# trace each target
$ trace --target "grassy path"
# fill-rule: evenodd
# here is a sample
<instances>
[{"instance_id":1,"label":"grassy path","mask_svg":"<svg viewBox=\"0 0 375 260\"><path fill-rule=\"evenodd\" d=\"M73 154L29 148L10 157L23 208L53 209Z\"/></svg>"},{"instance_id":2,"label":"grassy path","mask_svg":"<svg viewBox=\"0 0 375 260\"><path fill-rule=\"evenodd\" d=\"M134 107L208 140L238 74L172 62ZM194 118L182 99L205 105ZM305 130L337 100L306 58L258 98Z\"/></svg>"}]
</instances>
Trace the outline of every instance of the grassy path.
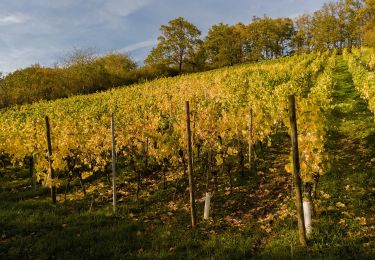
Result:
<instances>
[{"instance_id":1,"label":"grassy path","mask_svg":"<svg viewBox=\"0 0 375 260\"><path fill-rule=\"evenodd\" d=\"M328 151L332 157L332 166L330 171L322 178L320 188L321 202L321 209L317 231L316 238L313 242L322 247L327 243L331 249L329 253L335 257L360 256L364 257L374 255L375 244L374 239L375 224L374 220L375 212L374 198L375 148L375 127L372 114L369 110L365 101L360 98L353 85L352 77L342 56L338 56L336 68L334 75L336 85L333 95L333 106L329 114L329 130Z\"/></svg>"}]
</instances>

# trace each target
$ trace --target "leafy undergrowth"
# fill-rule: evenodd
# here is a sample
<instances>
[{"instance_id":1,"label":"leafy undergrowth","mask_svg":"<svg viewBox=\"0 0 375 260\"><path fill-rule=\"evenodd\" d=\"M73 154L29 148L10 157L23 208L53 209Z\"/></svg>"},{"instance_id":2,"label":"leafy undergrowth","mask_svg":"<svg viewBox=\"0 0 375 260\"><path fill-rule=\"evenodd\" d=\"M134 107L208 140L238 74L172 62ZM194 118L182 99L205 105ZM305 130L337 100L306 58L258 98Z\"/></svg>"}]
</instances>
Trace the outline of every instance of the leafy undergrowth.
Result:
<instances>
[{"instance_id":1,"label":"leafy undergrowth","mask_svg":"<svg viewBox=\"0 0 375 260\"><path fill-rule=\"evenodd\" d=\"M231 192L227 175L220 176L218 191L214 193L212 201L212 215L209 221L202 221L205 186L205 176L197 169L196 176L199 180L196 193L198 222L197 228L193 231L190 225L189 196L186 177L179 171L167 172L165 187L159 173L149 173L142 177L141 190L136 200L136 174L120 169L118 181L118 211L116 215L112 214L110 185L105 176L91 176L86 184L87 195L84 197L77 181L72 183L72 189L64 196L65 187L59 188L58 204L52 205L49 198L49 191L41 187L34 191L25 171L10 168L0 170L0 258L55 258L60 259L105 258L170 258L197 258L240 259L249 258L270 259L331 258L335 259L352 258L374 258L374 199L375 133L372 115L354 90L350 75L343 61L339 56L335 76L337 82L332 109L327 112L330 122L328 150L332 158L332 169L321 178L316 205L317 213L313 221L313 232L308 248L301 248L298 244L294 201L291 195L291 178L283 169L288 160L290 145L288 135L281 131L272 138L272 145L258 152L257 169L254 173L234 174L234 186Z\"/></svg>"}]
</instances>

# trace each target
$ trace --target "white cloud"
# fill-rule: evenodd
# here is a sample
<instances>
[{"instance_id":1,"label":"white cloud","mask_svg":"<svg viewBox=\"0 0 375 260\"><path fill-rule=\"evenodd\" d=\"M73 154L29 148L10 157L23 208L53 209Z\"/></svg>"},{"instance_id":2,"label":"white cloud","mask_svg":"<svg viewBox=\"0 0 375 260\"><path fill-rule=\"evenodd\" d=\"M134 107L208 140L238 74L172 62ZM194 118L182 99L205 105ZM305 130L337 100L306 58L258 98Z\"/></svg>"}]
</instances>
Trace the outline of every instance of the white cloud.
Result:
<instances>
[{"instance_id":1,"label":"white cloud","mask_svg":"<svg viewBox=\"0 0 375 260\"><path fill-rule=\"evenodd\" d=\"M117 50L119 52L131 52L140 49L153 46L157 44L157 40L146 40L148 41L144 41L136 43L135 44L129 45Z\"/></svg>"},{"instance_id":2,"label":"white cloud","mask_svg":"<svg viewBox=\"0 0 375 260\"><path fill-rule=\"evenodd\" d=\"M0 17L0 26L8 26L8 25L24 23L28 20L28 17L24 15L20 14L11 14L13 15L1 16Z\"/></svg>"}]
</instances>

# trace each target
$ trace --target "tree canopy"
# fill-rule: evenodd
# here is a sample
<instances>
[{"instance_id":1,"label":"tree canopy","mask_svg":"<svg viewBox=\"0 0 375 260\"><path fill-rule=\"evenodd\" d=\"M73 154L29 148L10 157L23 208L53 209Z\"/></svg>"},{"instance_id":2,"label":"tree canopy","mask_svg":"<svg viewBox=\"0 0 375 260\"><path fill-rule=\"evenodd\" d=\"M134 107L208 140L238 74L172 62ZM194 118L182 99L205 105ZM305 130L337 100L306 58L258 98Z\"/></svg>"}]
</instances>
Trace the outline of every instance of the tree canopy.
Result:
<instances>
[{"instance_id":1,"label":"tree canopy","mask_svg":"<svg viewBox=\"0 0 375 260\"><path fill-rule=\"evenodd\" d=\"M235 27L230 26L226 24L221 23L217 25L214 25L209 29L208 34L205 39L203 46L206 52L206 58L207 66L214 68L228 66L240 63L242 60L242 50L241 41L237 40L241 38L240 32L236 31Z\"/></svg>"},{"instance_id":2,"label":"tree canopy","mask_svg":"<svg viewBox=\"0 0 375 260\"><path fill-rule=\"evenodd\" d=\"M145 59L145 64L164 64L168 66L177 66L180 74L182 71L182 67L190 61L193 60L201 41L200 41L199 37L201 33L196 26L180 17L173 20L169 21L167 25L162 25L160 28L162 35L158 37L158 45L154 48L152 50L149 56Z\"/></svg>"}]
</instances>

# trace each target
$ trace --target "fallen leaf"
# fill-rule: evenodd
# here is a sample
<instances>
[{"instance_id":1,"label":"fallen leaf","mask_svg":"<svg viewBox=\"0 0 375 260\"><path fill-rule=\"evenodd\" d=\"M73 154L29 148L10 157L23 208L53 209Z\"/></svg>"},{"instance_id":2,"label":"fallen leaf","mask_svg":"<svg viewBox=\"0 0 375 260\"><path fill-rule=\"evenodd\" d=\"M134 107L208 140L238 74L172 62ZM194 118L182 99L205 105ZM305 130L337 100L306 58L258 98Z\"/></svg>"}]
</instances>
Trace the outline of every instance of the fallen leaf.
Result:
<instances>
[{"instance_id":1,"label":"fallen leaf","mask_svg":"<svg viewBox=\"0 0 375 260\"><path fill-rule=\"evenodd\" d=\"M357 220L360 225L366 225L367 223L366 218L362 217L356 217L355 219Z\"/></svg>"}]
</instances>

